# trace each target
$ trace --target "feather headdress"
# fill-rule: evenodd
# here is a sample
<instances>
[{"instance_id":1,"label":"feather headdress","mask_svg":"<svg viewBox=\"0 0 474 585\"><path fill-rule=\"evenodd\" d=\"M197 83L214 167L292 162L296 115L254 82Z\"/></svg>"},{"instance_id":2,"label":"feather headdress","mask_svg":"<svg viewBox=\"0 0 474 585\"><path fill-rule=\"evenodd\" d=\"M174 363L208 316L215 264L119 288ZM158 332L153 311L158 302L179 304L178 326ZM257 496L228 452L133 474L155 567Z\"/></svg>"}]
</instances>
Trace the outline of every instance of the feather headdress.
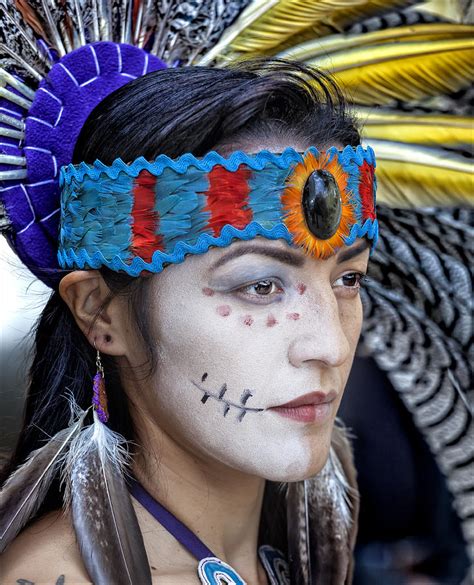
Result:
<instances>
[{"instance_id":1,"label":"feather headdress","mask_svg":"<svg viewBox=\"0 0 474 585\"><path fill-rule=\"evenodd\" d=\"M469 346L468 303L471 275L465 267L472 258L472 239L467 212L456 210L410 209L420 205L472 205L472 175L465 159L472 151L469 134L473 52L469 5L466 1L443 3L443 12L426 3L413 0L202 0L188 2L143 0L102 2L71 0L0 0L0 179L25 178L27 157L20 150L28 130L25 120L39 86L60 56L98 40L132 44L151 53L169 64L225 64L249 56L277 56L300 59L332 73L345 88L364 126L363 137L378 139L379 201L393 208L380 206L379 217L382 249L374 257L374 278L364 298L368 318L363 329L363 342L380 367L388 371L392 381L425 436L446 476L474 560L474 531L472 520L474 477L472 466L474 447L470 440L472 420L467 393L470 387L467 353ZM52 178L38 178L7 201L8 185L1 191L0 226L17 250L24 250L28 229L38 242L47 242L57 234L57 209L49 207L42 188ZM89 454L70 460L87 463L106 474L108 449L98 448L104 442L116 445L111 435L96 433ZM25 465L32 478L41 478L42 471L33 471L44 457L53 460L62 440L77 437L75 453L83 453L84 437L68 431ZM11 208L24 210L26 222L19 230L12 216ZM100 496L105 504L124 492L112 480L113 490ZM296 497L297 505L311 500L310 482ZM62 115L61 103L56 103L55 118L46 122L52 127ZM55 170L56 158L43 159L42 168ZM130 76L146 72L142 65L140 72L119 71ZM397 344L385 343L396 336ZM47 486L47 476L39 484Z\"/></svg>"}]
</instances>

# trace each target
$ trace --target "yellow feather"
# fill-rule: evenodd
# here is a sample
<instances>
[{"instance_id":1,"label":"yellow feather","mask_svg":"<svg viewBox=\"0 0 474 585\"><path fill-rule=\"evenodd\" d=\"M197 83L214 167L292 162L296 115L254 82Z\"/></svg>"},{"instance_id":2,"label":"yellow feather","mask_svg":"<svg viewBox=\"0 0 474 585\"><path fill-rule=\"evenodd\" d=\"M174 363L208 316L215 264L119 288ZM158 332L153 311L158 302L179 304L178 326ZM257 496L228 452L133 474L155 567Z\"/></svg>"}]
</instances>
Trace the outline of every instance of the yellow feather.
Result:
<instances>
[{"instance_id":1,"label":"yellow feather","mask_svg":"<svg viewBox=\"0 0 474 585\"><path fill-rule=\"evenodd\" d=\"M434 41L446 39L472 39L474 35L474 26L448 23L434 23L409 26L402 26L383 30L352 35L333 35L322 38L314 38L307 42L299 44L277 54L277 57L286 58L307 62L319 58L324 58L341 51L345 52L351 49L361 48L381 44L405 41Z\"/></svg>"},{"instance_id":2,"label":"yellow feather","mask_svg":"<svg viewBox=\"0 0 474 585\"><path fill-rule=\"evenodd\" d=\"M410 5L410 0L254 0L242 13L234 24L227 29L217 44L197 64L204 65L210 63L217 57L232 59L237 58L240 53L253 56L265 54L270 55L287 40L304 31L310 30L313 37L318 35L317 30L324 30L326 34L332 30L328 26L336 26L337 15L352 23L357 18L368 17L381 12ZM299 42L292 40L292 44Z\"/></svg>"},{"instance_id":3,"label":"yellow feather","mask_svg":"<svg viewBox=\"0 0 474 585\"><path fill-rule=\"evenodd\" d=\"M336 53L327 57L310 61L310 64L329 71L349 94L351 101L357 104L368 105L376 104L381 105L388 104L395 100L418 100L442 93L451 93L468 86L472 80L472 64L474 60L474 48L471 40L462 38L451 40L402 42L379 45L370 45Z\"/></svg>"},{"instance_id":4,"label":"yellow feather","mask_svg":"<svg viewBox=\"0 0 474 585\"><path fill-rule=\"evenodd\" d=\"M471 164L458 155L437 149L426 148L390 142L370 140L370 144L374 148L377 158L376 176L378 185L377 200L393 207L439 206L460 205L474 205L474 177Z\"/></svg>"},{"instance_id":5,"label":"yellow feather","mask_svg":"<svg viewBox=\"0 0 474 585\"><path fill-rule=\"evenodd\" d=\"M473 137L474 117L434 114L409 114L401 112L373 111L367 109L359 108L354 112L363 125L362 130L363 137L369 142L374 139L453 148L461 148L467 150L472 148Z\"/></svg>"},{"instance_id":6,"label":"yellow feather","mask_svg":"<svg viewBox=\"0 0 474 585\"><path fill-rule=\"evenodd\" d=\"M459 23L462 22L463 14L462 3L458 0L430 0L425 2L421 5L417 6L417 10L431 14L444 19L449 19Z\"/></svg>"}]
</instances>

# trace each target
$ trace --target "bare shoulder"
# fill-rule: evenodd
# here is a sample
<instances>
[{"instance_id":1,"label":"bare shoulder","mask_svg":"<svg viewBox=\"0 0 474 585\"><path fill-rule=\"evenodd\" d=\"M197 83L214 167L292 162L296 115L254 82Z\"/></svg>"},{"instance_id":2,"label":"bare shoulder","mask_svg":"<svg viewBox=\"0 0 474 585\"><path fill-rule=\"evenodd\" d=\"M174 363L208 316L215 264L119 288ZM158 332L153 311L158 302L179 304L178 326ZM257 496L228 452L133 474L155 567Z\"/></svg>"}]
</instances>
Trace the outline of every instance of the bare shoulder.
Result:
<instances>
[{"instance_id":1,"label":"bare shoulder","mask_svg":"<svg viewBox=\"0 0 474 585\"><path fill-rule=\"evenodd\" d=\"M38 585L42 584L55 585L91 584L90 580L82 562L69 516L60 511L55 511L44 516L25 529L6 550L2 556L1 563L1 585Z\"/></svg>"}]
</instances>

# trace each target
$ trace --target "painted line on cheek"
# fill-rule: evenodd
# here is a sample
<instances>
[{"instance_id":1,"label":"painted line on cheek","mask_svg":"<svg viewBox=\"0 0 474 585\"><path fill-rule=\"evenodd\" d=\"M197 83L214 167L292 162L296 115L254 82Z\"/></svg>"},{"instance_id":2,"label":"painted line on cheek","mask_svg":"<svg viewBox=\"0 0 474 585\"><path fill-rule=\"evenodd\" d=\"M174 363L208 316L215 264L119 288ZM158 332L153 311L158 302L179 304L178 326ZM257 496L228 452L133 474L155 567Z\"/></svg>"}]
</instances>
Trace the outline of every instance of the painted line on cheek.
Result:
<instances>
[{"instance_id":1,"label":"painted line on cheek","mask_svg":"<svg viewBox=\"0 0 474 585\"><path fill-rule=\"evenodd\" d=\"M289 313L288 315L287 313L287 318L291 320L299 320L300 316L300 314L298 313Z\"/></svg>"},{"instance_id":2,"label":"painted line on cheek","mask_svg":"<svg viewBox=\"0 0 474 585\"><path fill-rule=\"evenodd\" d=\"M208 375L207 371L206 373L204 373L201 379L202 383L203 382L207 379Z\"/></svg>"},{"instance_id":3,"label":"painted line on cheek","mask_svg":"<svg viewBox=\"0 0 474 585\"><path fill-rule=\"evenodd\" d=\"M240 400L242 405L245 405L250 397L253 396L252 392L247 389L242 393Z\"/></svg>"},{"instance_id":4,"label":"painted line on cheek","mask_svg":"<svg viewBox=\"0 0 474 585\"><path fill-rule=\"evenodd\" d=\"M221 400L227 391L227 387L226 383L224 383L219 392L218 398Z\"/></svg>"},{"instance_id":5,"label":"painted line on cheek","mask_svg":"<svg viewBox=\"0 0 474 585\"><path fill-rule=\"evenodd\" d=\"M220 305L222 306L218 306L216 310L219 315L223 317L226 317L230 315L231 313L231 309L229 305Z\"/></svg>"},{"instance_id":6,"label":"painted line on cheek","mask_svg":"<svg viewBox=\"0 0 474 585\"><path fill-rule=\"evenodd\" d=\"M205 286L202 290L203 294L207 296L213 296L215 293L215 291L210 288L206 287Z\"/></svg>"},{"instance_id":7,"label":"painted line on cheek","mask_svg":"<svg viewBox=\"0 0 474 585\"><path fill-rule=\"evenodd\" d=\"M299 283L296 285L296 289L299 294L302 295L304 294L307 288L307 286L303 283Z\"/></svg>"},{"instance_id":8,"label":"painted line on cheek","mask_svg":"<svg viewBox=\"0 0 474 585\"><path fill-rule=\"evenodd\" d=\"M267 327L271 327L275 326L278 322L276 318L271 314L269 314L267 318L267 323L266 321Z\"/></svg>"},{"instance_id":9,"label":"painted line on cheek","mask_svg":"<svg viewBox=\"0 0 474 585\"><path fill-rule=\"evenodd\" d=\"M247 326L251 326L254 322L254 320L252 316L250 315L245 315L243 319L243 323Z\"/></svg>"},{"instance_id":10,"label":"painted line on cheek","mask_svg":"<svg viewBox=\"0 0 474 585\"><path fill-rule=\"evenodd\" d=\"M239 412L237 419L240 423L242 421L247 412L261 412L266 409L261 408L254 408L246 406L246 404L250 398L254 395L250 390L246 389L241 395L240 400L240 405L224 398L224 396L227 391L227 384L225 383L222 385L218 393L215 393L202 387L195 382L191 380L192 384L202 392L203 394L201 401L204 404L211 398L224 404L224 410L223 415L226 416L232 407L236 408Z\"/></svg>"}]
</instances>

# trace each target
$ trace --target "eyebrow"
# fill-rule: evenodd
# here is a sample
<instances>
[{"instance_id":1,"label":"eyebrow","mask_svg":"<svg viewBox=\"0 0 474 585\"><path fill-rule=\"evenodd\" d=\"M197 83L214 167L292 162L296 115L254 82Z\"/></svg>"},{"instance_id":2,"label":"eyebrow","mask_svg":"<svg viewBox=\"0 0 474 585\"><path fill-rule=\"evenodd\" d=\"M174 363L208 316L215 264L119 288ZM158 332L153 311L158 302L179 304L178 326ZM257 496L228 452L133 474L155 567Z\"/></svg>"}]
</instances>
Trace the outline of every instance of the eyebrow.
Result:
<instances>
[{"instance_id":1,"label":"eyebrow","mask_svg":"<svg viewBox=\"0 0 474 585\"><path fill-rule=\"evenodd\" d=\"M211 267L212 271L228 262L236 258L249 254L255 254L271 258L281 262L292 266L301 267L305 262L305 257L300 255L300 253L292 252L289 250L281 250L255 245L251 245L239 248L230 251L225 255L218 259Z\"/></svg>"},{"instance_id":2,"label":"eyebrow","mask_svg":"<svg viewBox=\"0 0 474 585\"><path fill-rule=\"evenodd\" d=\"M339 264L349 260L357 256L366 250L370 245L368 240L364 239L360 244L354 247L340 252L336 260L336 264Z\"/></svg>"}]
</instances>

